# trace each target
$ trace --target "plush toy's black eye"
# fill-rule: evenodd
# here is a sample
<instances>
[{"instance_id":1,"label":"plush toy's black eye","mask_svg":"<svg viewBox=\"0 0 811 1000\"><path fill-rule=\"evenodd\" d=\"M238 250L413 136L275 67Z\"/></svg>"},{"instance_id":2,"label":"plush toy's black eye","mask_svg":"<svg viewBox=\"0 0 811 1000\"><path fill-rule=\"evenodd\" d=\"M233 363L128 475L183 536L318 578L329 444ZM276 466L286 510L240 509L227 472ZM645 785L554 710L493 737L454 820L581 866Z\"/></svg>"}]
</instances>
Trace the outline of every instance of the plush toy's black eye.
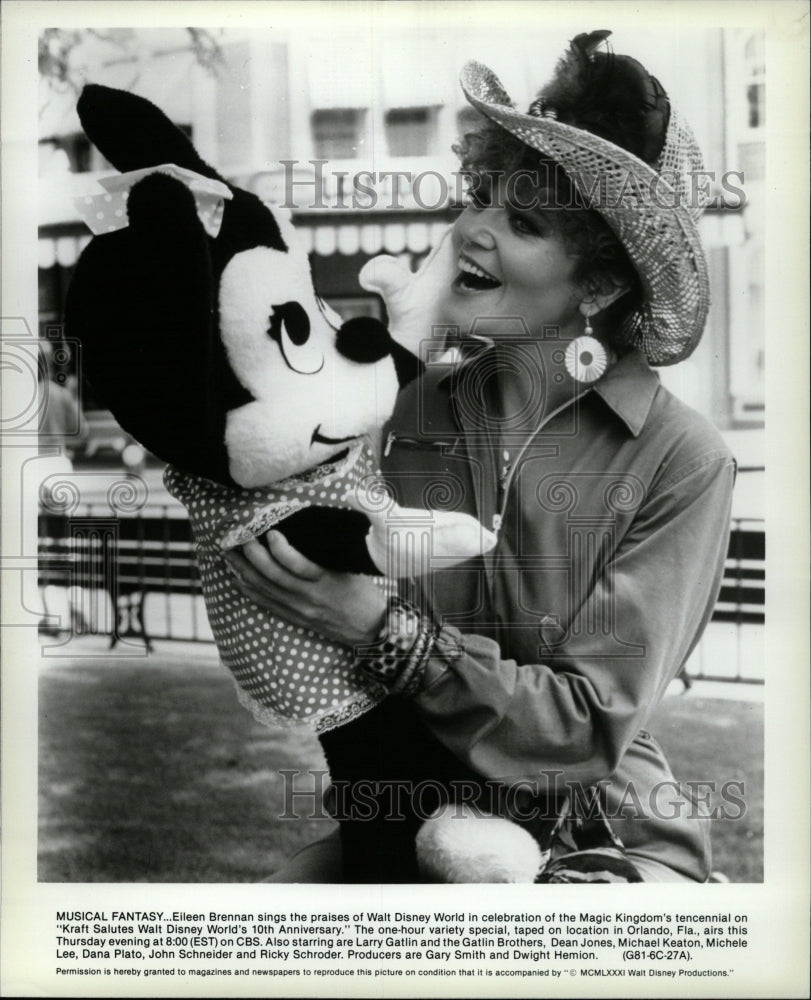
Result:
<instances>
[{"instance_id":1,"label":"plush toy's black eye","mask_svg":"<svg viewBox=\"0 0 811 1000\"><path fill-rule=\"evenodd\" d=\"M324 354L317 335L311 337L311 328L309 316L300 303L295 300L271 307L267 334L278 344L282 357L289 368L298 374L307 375L317 374L324 367Z\"/></svg>"},{"instance_id":2,"label":"plush toy's black eye","mask_svg":"<svg viewBox=\"0 0 811 1000\"><path fill-rule=\"evenodd\" d=\"M290 340L296 346L300 346L306 343L310 335L310 323L308 315L302 306L297 301L292 301L273 307L270 317L270 322L268 333L272 338L281 344L282 323Z\"/></svg>"}]
</instances>

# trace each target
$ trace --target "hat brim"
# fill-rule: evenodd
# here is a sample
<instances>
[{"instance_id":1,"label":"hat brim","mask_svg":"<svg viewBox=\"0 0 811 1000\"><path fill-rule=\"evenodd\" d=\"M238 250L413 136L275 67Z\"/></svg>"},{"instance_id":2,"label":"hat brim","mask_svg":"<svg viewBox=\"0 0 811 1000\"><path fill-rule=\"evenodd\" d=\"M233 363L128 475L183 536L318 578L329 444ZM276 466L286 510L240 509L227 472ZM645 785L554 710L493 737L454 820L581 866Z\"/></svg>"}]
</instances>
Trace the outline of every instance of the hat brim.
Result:
<instances>
[{"instance_id":1,"label":"hat brim","mask_svg":"<svg viewBox=\"0 0 811 1000\"><path fill-rule=\"evenodd\" d=\"M645 294L645 303L629 317L624 333L629 341L643 351L652 365L665 366L681 362L693 352L703 333L709 306L709 279L707 265L694 217L696 206L654 168L622 148L587 131L547 117L538 117L517 111L497 77L486 66L471 61L464 68L460 82L466 97L474 108L532 148L560 165L585 203L600 213L620 240L639 275Z\"/></svg>"}]
</instances>

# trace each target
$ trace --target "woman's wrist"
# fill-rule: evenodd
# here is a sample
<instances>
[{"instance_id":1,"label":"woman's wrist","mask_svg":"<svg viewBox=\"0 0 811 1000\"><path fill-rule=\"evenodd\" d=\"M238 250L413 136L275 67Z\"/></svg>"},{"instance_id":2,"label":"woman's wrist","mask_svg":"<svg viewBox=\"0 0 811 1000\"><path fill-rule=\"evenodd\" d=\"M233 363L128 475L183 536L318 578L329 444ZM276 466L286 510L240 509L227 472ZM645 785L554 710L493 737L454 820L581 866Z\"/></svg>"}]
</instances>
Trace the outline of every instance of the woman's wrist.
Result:
<instances>
[{"instance_id":1,"label":"woman's wrist","mask_svg":"<svg viewBox=\"0 0 811 1000\"><path fill-rule=\"evenodd\" d=\"M385 630L388 617L388 596L380 587L376 587L367 594L363 609L363 621L359 626L363 637L354 643L356 645L369 645L377 643L381 635Z\"/></svg>"},{"instance_id":2,"label":"woman's wrist","mask_svg":"<svg viewBox=\"0 0 811 1000\"><path fill-rule=\"evenodd\" d=\"M356 650L356 661L359 668L367 677L383 684L392 693L407 695L416 693L420 686L436 632L436 627L431 619L422 613L413 605L398 596L392 596L388 601L384 623L374 643Z\"/></svg>"}]
</instances>

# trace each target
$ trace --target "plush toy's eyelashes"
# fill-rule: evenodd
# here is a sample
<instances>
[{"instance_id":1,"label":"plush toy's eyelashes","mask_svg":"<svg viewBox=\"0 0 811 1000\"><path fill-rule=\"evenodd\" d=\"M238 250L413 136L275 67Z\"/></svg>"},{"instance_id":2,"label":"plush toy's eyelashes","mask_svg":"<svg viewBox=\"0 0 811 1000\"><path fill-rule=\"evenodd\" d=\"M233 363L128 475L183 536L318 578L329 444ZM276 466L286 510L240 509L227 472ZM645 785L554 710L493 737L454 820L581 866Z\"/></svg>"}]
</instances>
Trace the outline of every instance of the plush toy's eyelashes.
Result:
<instances>
[{"instance_id":1,"label":"plush toy's eyelashes","mask_svg":"<svg viewBox=\"0 0 811 1000\"><path fill-rule=\"evenodd\" d=\"M330 315L324 302L320 296L316 295L316 303L322 316L330 327L337 332L338 328Z\"/></svg>"},{"instance_id":2,"label":"plush toy's eyelashes","mask_svg":"<svg viewBox=\"0 0 811 1000\"><path fill-rule=\"evenodd\" d=\"M291 370L304 374L315 374L324 367L324 354L310 341L311 327L309 317L302 305L295 300L272 307L267 334L278 343L284 360Z\"/></svg>"}]
</instances>

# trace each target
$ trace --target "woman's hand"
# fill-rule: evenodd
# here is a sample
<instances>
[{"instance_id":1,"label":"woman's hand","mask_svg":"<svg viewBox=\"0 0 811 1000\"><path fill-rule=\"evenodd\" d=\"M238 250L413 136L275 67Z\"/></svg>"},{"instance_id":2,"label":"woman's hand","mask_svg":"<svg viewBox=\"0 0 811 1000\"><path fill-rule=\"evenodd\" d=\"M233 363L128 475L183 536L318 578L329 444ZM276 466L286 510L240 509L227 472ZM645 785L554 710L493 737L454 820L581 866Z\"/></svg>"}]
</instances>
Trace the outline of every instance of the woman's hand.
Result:
<instances>
[{"instance_id":1,"label":"woman's hand","mask_svg":"<svg viewBox=\"0 0 811 1000\"><path fill-rule=\"evenodd\" d=\"M353 574L328 571L309 561L290 545L281 533L272 530L266 537L268 549L256 540L246 544L241 553L235 550L226 553L226 561L236 577L239 590L253 602L293 624L313 630L326 637L352 647L374 642L383 625L387 604L387 595L371 578Z\"/></svg>"}]
</instances>

